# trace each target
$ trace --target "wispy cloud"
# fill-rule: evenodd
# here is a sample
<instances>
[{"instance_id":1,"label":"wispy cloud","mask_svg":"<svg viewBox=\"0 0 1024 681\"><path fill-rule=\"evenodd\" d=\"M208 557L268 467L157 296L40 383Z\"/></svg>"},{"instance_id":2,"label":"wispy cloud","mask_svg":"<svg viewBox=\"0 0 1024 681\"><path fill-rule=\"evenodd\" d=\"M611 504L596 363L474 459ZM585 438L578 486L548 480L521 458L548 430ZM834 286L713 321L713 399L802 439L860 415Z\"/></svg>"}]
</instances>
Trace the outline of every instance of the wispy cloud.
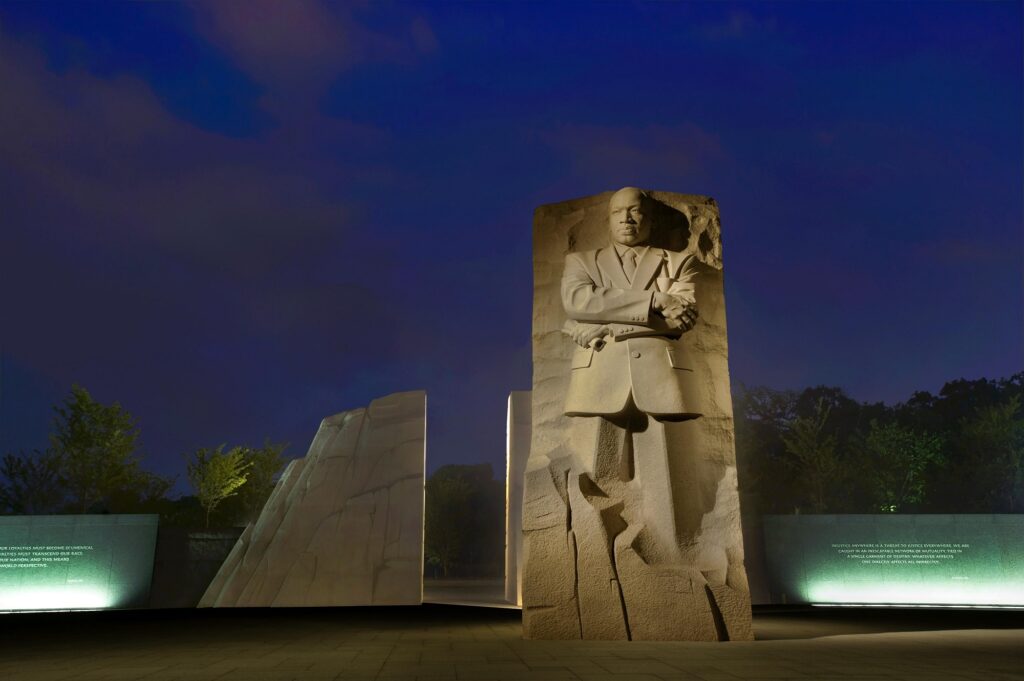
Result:
<instances>
[{"instance_id":1,"label":"wispy cloud","mask_svg":"<svg viewBox=\"0 0 1024 681\"><path fill-rule=\"evenodd\" d=\"M364 15L373 15L373 4L329 3L318 0L219 0L194 4L198 28L206 39L225 50L248 75L268 90L266 105L277 113L287 112L301 106L303 98L315 98L324 92L333 80L348 69L365 62L406 62L438 48L437 38L429 23L422 15L410 14L390 17L390 21L398 24L395 30L384 31L371 28Z\"/></svg>"},{"instance_id":2,"label":"wispy cloud","mask_svg":"<svg viewBox=\"0 0 1024 681\"><path fill-rule=\"evenodd\" d=\"M698 29L700 35L710 41L731 41L745 39L757 34L775 33L778 24L774 17L763 19L758 18L748 11L740 9L732 9L724 19L701 24Z\"/></svg>"},{"instance_id":3,"label":"wispy cloud","mask_svg":"<svg viewBox=\"0 0 1024 681\"><path fill-rule=\"evenodd\" d=\"M1022 259L1018 243L1016 249L980 239L946 237L918 244L915 248L916 255L939 264L952 266L963 265L971 265L975 266L1020 263Z\"/></svg>"},{"instance_id":4,"label":"wispy cloud","mask_svg":"<svg viewBox=\"0 0 1024 681\"><path fill-rule=\"evenodd\" d=\"M40 51L28 43L0 35L0 79L6 87L0 100L0 188L5 246L0 252L0 265L7 279L31 288L3 286L0 294L5 316L5 349L41 366L73 372L111 353L109 333L134 343L119 361L141 361L159 348L179 348L149 368L152 380L177 381L204 363L194 350L216 341L219 327L284 346L302 336L333 338L332 345L304 342L309 352L282 356L280 363L308 371L344 348L369 348L370 339L344 332L346 316L365 316L366 296L324 282L358 282L366 274L388 278L389 254L368 246L364 235L349 228L363 204L346 185L387 169L374 161L391 142L386 133L334 119L319 120L315 139L300 125L283 127L243 141L202 130L171 115L145 80L125 75L103 77L77 67L59 73L48 68Z\"/></svg>"},{"instance_id":5,"label":"wispy cloud","mask_svg":"<svg viewBox=\"0 0 1024 681\"><path fill-rule=\"evenodd\" d=\"M703 177L712 169L728 162L729 157L719 136L691 122L683 122L672 125L613 126L588 124L567 124L543 131L540 136L557 154L565 160L576 177L591 180L598 186L611 182L608 187L626 181L642 184L675 181L685 177L692 180ZM666 188L661 186L650 186L651 190Z\"/></svg>"}]
</instances>

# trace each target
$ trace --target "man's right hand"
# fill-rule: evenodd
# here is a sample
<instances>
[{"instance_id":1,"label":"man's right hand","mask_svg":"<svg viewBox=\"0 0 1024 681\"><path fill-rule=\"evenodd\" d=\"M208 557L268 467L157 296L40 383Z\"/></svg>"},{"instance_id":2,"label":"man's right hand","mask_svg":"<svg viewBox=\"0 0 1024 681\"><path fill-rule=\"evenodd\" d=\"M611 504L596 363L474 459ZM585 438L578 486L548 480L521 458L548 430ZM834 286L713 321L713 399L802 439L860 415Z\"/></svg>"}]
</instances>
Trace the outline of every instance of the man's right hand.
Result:
<instances>
[{"instance_id":1,"label":"man's right hand","mask_svg":"<svg viewBox=\"0 0 1024 681\"><path fill-rule=\"evenodd\" d=\"M611 333L607 326L597 324L577 323L569 333L573 339L581 348L588 348L593 341L598 341L599 344L603 344L602 338Z\"/></svg>"}]
</instances>

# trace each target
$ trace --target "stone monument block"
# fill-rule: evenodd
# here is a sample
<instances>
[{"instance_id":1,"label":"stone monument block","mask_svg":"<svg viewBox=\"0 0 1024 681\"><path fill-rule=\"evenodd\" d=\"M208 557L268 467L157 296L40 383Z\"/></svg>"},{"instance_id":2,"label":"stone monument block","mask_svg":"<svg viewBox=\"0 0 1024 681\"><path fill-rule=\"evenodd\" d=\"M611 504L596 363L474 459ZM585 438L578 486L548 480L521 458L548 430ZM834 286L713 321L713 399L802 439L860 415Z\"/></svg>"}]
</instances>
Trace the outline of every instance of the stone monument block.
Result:
<instances>
[{"instance_id":1,"label":"stone monument block","mask_svg":"<svg viewBox=\"0 0 1024 681\"><path fill-rule=\"evenodd\" d=\"M343 412L324 419L305 458L290 462L256 522L246 528L201 600L200 607L271 607L418 604L422 601L425 434L425 392L417 391L394 394L375 400L366 408Z\"/></svg>"},{"instance_id":2,"label":"stone monument block","mask_svg":"<svg viewBox=\"0 0 1024 681\"><path fill-rule=\"evenodd\" d=\"M750 598L744 567L728 369L720 226L717 204L709 197L627 189L538 208L534 220L534 273L532 439L524 492L522 598L526 638L685 640L752 640Z\"/></svg>"},{"instance_id":3,"label":"stone monument block","mask_svg":"<svg viewBox=\"0 0 1024 681\"><path fill-rule=\"evenodd\" d=\"M523 497L526 467L529 456L532 412L530 391L513 391L508 398L507 427L506 513L506 546L505 597L508 602L517 605L521 605L522 535Z\"/></svg>"}]
</instances>

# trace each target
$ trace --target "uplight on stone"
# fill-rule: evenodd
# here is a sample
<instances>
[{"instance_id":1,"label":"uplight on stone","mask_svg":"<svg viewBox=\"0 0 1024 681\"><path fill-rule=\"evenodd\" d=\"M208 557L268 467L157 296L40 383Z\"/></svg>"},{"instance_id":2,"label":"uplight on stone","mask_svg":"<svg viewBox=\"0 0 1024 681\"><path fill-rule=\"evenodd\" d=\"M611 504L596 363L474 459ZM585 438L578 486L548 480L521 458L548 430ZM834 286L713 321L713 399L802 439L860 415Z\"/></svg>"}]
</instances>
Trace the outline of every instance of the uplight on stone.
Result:
<instances>
[{"instance_id":1,"label":"uplight on stone","mask_svg":"<svg viewBox=\"0 0 1024 681\"><path fill-rule=\"evenodd\" d=\"M524 494L523 621L527 639L752 640L750 598L743 558L728 366L719 215L715 202L707 197L628 189L538 208L534 220L534 269L532 441Z\"/></svg>"}]
</instances>

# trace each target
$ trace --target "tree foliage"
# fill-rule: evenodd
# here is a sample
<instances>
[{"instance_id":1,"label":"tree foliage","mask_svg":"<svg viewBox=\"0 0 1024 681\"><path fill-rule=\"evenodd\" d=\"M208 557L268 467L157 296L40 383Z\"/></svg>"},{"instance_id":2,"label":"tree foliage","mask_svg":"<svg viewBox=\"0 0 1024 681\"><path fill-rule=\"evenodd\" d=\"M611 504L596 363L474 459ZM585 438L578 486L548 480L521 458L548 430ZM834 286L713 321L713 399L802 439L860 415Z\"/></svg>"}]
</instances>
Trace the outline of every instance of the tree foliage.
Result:
<instances>
[{"instance_id":1,"label":"tree foliage","mask_svg":"<svg viewBox=\"0 0 1024 681\"><path fill-rule=\"evenodd\" d=\"M242 447L243 456L248 466L248 475L246 484L240 489L238 494L239 508L237 515L237 521L243 524L256 520L273 490L277 478L287 461L283 454L288 445L283 443L277 445L266 440L261 448Z\"/></svg>"},{"instance_id":2,"label":"tree foliage","mask_svg":"<svg viewBox=\"0 0 1024 681\"><path fill-rule=\"evenodd\" d=\"M916 432L896 422L882 423L872 419L869 431L863 443L864 460L868 467L864 474L869 479L877 512L896 512L919 505L925 498L927 483L926 475L931 467L941 464L943 455L943 439L937 434Z\"/></svg>"},{"instance_id":3,"label":"tree foliage","mask_svg":"<svg viewBox=\"0 0 1024 681\"><path fill-rule=\"evenodd\" d=\"M760 513L788 513L804 511L823 513L931 512L948 513L1024 513L1024 372L1004 379L950 380L937 394L919 391L905 402L891 406L853 401L838 388L821 386L798 391L778 391L763 387L740 387L734 399L738 467L745 508Z\"/></svg>"},{"instance_id":4,"label":"tree foliage","mask_svg":"<svg viewBox=\"0 0 1024 681\"><path fill-rule=\"evenodd\" d=\"M1021 397L1018 393L1005 402L979 406L972 417L961 419L956 437L961 449L957 470L964 485L973 489L975 506L1006 513L1024 512L1024 417L1021 413Z\"/></svg>"},{"instance_id":5,"label":"tree foliage","mask_svg":"<svg viewBox=\"0 0 1024 681\"><path fill-rule=\"evenodd\" d=\"M85 388L76 385L55 408L49 448L29 454L6 454L0 457L0 512L18 514L40 514L70 512L158 513L166 524L189 526L209 522L216 512L224 524L242 524L255 520L273 488L277 476L286 461L283 455L286 445L265 441L261 448L236 447L224 453L224 446L196 451L188 462L189 479L197 491L197 497L167 498L175 481L144 470L137 452L139 433L134 417L118 404L99 404Z\"/></svg>"},{"instance_id":6,"label":"tree foliage","mask_svg":"<svg viewBox=\"0 0 1024 681\"><path fill-rule=\"evenodd\" d=\"M426 485L425 532L425 552L427 561L435 563L440 567L443 577L448 577L453 566L465 558L471 537L465 524L472 505L473 490L471 484L466 480L458 478L428 480Z\"/></svg>"},{"instance_id":7,"label":"tree foliage","mask_svg":"<svg viewBox=\"0 0 1024 681\"><path fill-rule=\"evenodd\" d=\"M223 451L225 445L220 445L215 449L201 448L193 452L187 463L187 476L205 513L205 527L209 526L210 516L224 500L237 494L239 489L246 484L252 463L246 460L245 452L242 447L235 447L227 452Z\"/></svg>"},{"instance_id":8,"label":"tree foliage","mask_svg":"<svg viewBox=\"0 0 1024 681\"><path fill-rule=\"evenodd\" d=\"M5 454L0 461L0 512L24 515L47 514L61 510L65 501L65 491L60 476L59 462L52 452L37 450L31 454Z\"/></svg>"},{"instance_id":9,"label":"tree foliage","mask_svg":"<svg viewBox=\"0 0 1024 681\"><path fill-rule=\"evenodd\" d=\"M138 432L134 418L117 403L106 405L96 402L85 388L75 385L66 399L54 409L54 431L51 437L51 450L59 470L59 476L72 510L79 512L120 510L125 504L132 505L163 494L170 488L172 482L141 470L137 451Z\"/></svg>"},{"instance_id":10,"label":"tree foliage","mask_svg":"<svg viewBox=\"0 0 1024 681\"><path fill-rule=\"evenodd\" d=\"M425 552L428 564L436 565L445 578L456 573L468 577L492 577L502 575L504 556L504 516L505 506L503 481L494 479L490 464L474 465L450 465L439 468L426 483L425 518Z\"/></svg>"},{"instance_id":11,"label":"tree foliage","mask_svg":"<svg viewBox=\"0 0 1024 681\"><path fill-rule=\"evenodd\" d=\"M826 427L831 409L822 396L816 403L813 413L807 416L798 416L789 423L781 438L787 451L792 457L791 464L800 470L802 481L806 489L811 511L815 513L822 513L828 505L828 485L838 476L840 463L837 448L838 444L836 436L827 432Z\"/></svg>"}]
</instances>

